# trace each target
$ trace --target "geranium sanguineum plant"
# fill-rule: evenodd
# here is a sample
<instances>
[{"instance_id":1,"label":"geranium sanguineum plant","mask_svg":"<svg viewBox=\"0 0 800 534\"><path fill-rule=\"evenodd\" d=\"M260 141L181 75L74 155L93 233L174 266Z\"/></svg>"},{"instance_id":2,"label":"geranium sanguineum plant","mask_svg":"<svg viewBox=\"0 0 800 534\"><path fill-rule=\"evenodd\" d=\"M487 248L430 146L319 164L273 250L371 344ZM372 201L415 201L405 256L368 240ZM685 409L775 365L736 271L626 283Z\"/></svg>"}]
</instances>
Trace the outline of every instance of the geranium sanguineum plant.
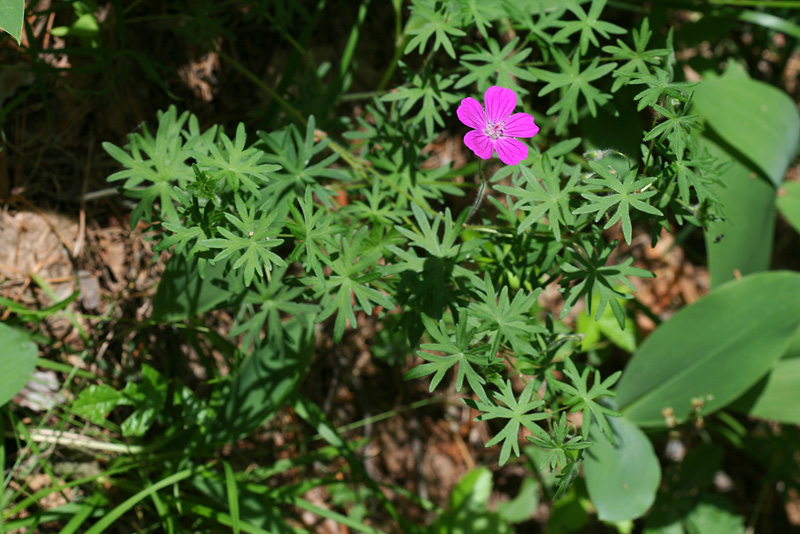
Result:
<instances>
[{"instance_id":1,"label":"geranium sanguineum plant","mask_svg":"<svg viewBox=\"0 0 800 534\"><path fill-rule=\"evenodd\" d=\"M485 92L485 108L473 97L464 98L457 110L457 115L460 121L473 129L464 136L464 144L483 160L489 160L495 151L502 162L508 165L516 165L527 157L528 147L515 138L529 138L535 136L539 130L530 114L522 112L512 114L517 103L517 96L513 90L492 85Z\"/></svg>"}]
</instances>

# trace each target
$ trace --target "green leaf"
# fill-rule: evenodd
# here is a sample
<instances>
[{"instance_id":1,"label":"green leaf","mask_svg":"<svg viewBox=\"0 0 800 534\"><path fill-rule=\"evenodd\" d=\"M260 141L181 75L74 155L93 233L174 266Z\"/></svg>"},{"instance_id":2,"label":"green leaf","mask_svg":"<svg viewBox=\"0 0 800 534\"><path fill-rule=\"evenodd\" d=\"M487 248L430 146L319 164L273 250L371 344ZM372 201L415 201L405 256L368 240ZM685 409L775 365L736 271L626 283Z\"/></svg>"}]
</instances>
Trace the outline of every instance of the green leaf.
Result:
<instances>
[{"instance_id":1,"label":"green leaf","mask_svg":"<svg viewBox=\"0 0 800 534\"><path fill-rule=\"evenodd\" d=\"M602 242L598 237L593 241L578 242L570 248L569 260L576 263L561 262L560 267L563 272L560 291L565 295L565 303L560 317L564 318L575 305L581 296L585 296L587 301L587 314L596 309L595 319L600 320L608 304L610 305L620 327L624 329L626 317L620 301L634 298L631 293L617 290L622 284L633 292L637 291L628 276L646 277L653 278L655 274L640 268L631 266L633 259L629 257L620 265L605 265L616 245L616 241L610 244ZM599 304L595 305L596 295L600 296Z\"/></svg>"},{"instance_id":2,"label":"green leaf","mask_svg":"<svg viewBox=\"0 0 800 534\"><path fill-rule=\"evenodd\" d=\"M498 43L493 39L487 38L488 50L478 45L472 53L468 53L460 55L460 62L469 72L454 85L456 89L468 86L473 82L477 82L479 91L483 94L490 85L497 85L511 89L520 97L527 95L528 91L515 80L523 80L532 82L538 79L530 71L520 66L532 52L532 48L528 47L515 51L520 38L516 37L501 49Z\"/></svg>"},{"instance_id":3,"label":"green leaf","mask_svg":"<svg viewBox=\"0 0 800 534\"><path fill-rule=\"evenodd\" d=\"M436 0L412 0L411 15L406 30L406 35L414 35L404 50L406 54L412 51L417 47L420 54L424 52L431 37L435 37L432 51L436 51L442 46L452 59L456 58L455 51L450 39L451 36L457 37L466 35L466 33L459 29L452 19L457 14L452 11L452 5L448 2L443 3L442 7L438 9Z\"/></svg>"},{"instance_id":4,"label":"green leaf","mask_svg":"<svg viewBox=\"0 0 800 534\"><path fill-rule=\"evenodd\" d=\"M449 91L455 80L455 76L444 77L437 73L433 73L432 66L425 70L424 77L414 73L408 72L408 82L382 97L381 100L389 102L396 101L404 101L399 111L402 116L414 115L414 120L422 120L425 124L427 136L433 136L436 132L434 123L442 128L446 125L440 111L448 112L452 104L460 100L458 96ZM411 113L416 103L420 101L422 105L418 112Z\"/></svg>"},{"instance_id":5,"label":"green leaf","mask_svg":"<svg viewBox=\"0 0 800 534\"><path fill-rule=\"evenodd\" d=\"M4 405L14 397L28 382L32 377L34 373L38 356L37 346L30 340L26 334L1 322L0 324L0 344L3 348L2 366L0 366L0 406Z\"/></svg>"},{"instance_id":6,"label":"green leaf","mask_svg":"<svg viewBox=\"0 0 800 534\"><path fill-rule=\"evenodd\" d=\"M794 101L780 89L762 82L745 78L724 76L719 78L702 82L694 91L694 105L710 127L726 142L751 161L777 188L783 182L787 168L795 159L800 138L800 117Z\"/></svg>"},{"instance_id":7,"label":"green leaf","mask_svg":"<svg viewBox=\"0 0 800 534\"><path fill-rule=\"evenodd\" d=\"M800 233L800 182L787 182L778 190L776 203L778 210L787 220L798 233Z\"/></svg>"},{"instance_id":8,"label":"green leaf","mask_svg":"<svg viewBox=\"0 0 800 534\"><path fill-rule=\"evenodd\" d=\"M25 10L25 0L4 0L0 6L0 28L8 33L15 38L18 44L20 44Z\"/></svg>"},{"instance_id":9,"label":"green leaf","mask_svg":"<svg viewBox=\"0 0 800 534\"><path fill-rule=\"evenodd\" d=\"M610 166L594 161L588 161L589 166L602 178L589 178L584 181L597 187L596 191L603 189L611 191L601 196L593 192L582 193L583 198L590 201L572 212L575 214L592 213L596 212L595 222L599 221L610 209L615 208L613 216L609 218L604 227L606 230L621 220L623 233L626 242L630 245L632 237L631 208L648 214L662 216L663 212L643 201L658 193L654 190L647 191L648 187L655 181L654 177L644 177L636 180L638 171L635 167L628 170L621 181L616 170Z\"/></svg>"},{"instance_id":10,"label":"green leaf","mask_svg":"<svg viewBox=\"0 0 800 534\"><path fill-rule=\"evenodd\" d=\"M269 174L282 168L277 165L260 163L263 154L261 150L254 147L244 149L247 139L244 124L240 122L233 141L220 129L216 143L206 139L204 146L198 146L198 149L185 151L196 159L198 165L215 180L225 180L229 187L237 193L241 182L247 190L257 196L260 186L269 181ZM261 182L257 184L254 180Z\"/></svg>"},{"instance_id":11,"label":"green leaf","mask_svg":"<svg viewBox=\"0 0 800 534\"><path fill-rule=\"evenodd\" d=\"M631 421L641 426L664 427L672 417L679 423L697 415L707 415L727 405L758 381L781 356L800 325L800 273L776 271L751 275L724 285L693 304L681 310L648 337L626 367L617 388L619 410Z\"/></svg>"},{"instance_id":12,"label":"green leaf","mask_svg":"<svg viewBox=\"0 0 800 534\"><path fill-rule=\"evenodd\" d=\"M574 123L578 123L578 98L582 94L588 106L592 116L596 116L598 106L604 105L611 99L611 95L603 92L593 86L592 82L606 75L616 67L617 63L607 63L599 66L599 58L595 58L585 69L581 70L581 55L577 51L574 55L571 63L559 49L553 49L554 58L561 71L557 73L535 68L529 70L547 83L537 95L543 96L557 89L563 89L561 97L558 102L549 108L547 114L553 114L560 111L557 124L557 131L564 131L570 117Z\"/></svg>"},{"instance_id":13,"label":"green leaf","mask_svg":"<svg viewBox=\"0 0 800 534\"><path fill-rule=\"evenodd\" d=\"M467 405L483 412L475 421L484 421L499 418L508 420L502 430L486 443L486 447L490 447L502 442L501 452L499 458L499 466L505 465L512 451L519 457L519 435L520 426L524 427L535 434L542 435L546 433L535 422L549 417L549 413L541 412L532 412L544 404L535 394L537 380L531 380L525 387L518 399L515 397L510 380L499 384L500 391L493 394L494 400L489 402L464 400ZM505 406L496 403L500 400Z\"/></svg>"},{"instance_id":14,"label":"green leaf","mask_svg":"<svg viewBox=\"0 0 800 534\"><path fill-rule=\"evenodd\" d=\"M575 456L571 451L579 451L588 448L593 444L583 440L583 436L573 436L574 425L567 420L566 413L562 412L560 419L552 424L551 432L546 435L528 436L527 439L545 451L546 451L538 467L541 472L547 467L551 470L565 466L575 460Z\"/></svg>"},{"instance_id":15,"label":"green leaf","mask_svg":"<svg viewBox=\"0 0 800 534\"><path fill-rule=\"evenodd\" d=\"M275 222L279 212L274 210L266 213L252 205L248 209L245 203L239 196L235 194L235 200L238 217L229 213L225 213L225 218L239 230L239 236L224 227L219 227L218 231L223 237L199 241L198 245L212 249L223 249L210 261L214 264L229 257L233 259L232 268L236 270L243 266L244 284L249 287L256 273L260 278L267 276L272 269L274 264L284 266L286 262L271 250L285 241L274 237L280 233L282 222Z\"/></svg>"},{"instance_id":16,"label":"green leaf","mask_svg":"<svg viewBox=\"0 0 800 534\"><path fill-rule=\"evenodd\" d=\"M337 248L335 236L346 231L346 227L333 223L333 217L323 208L318 208L313 204L312 187L307 187L303 199L298 199L300 210L293 204L290 208L294 221L287 221L287 227L298 242L295 248L289 257L289 261L297 261L304 256L303 266L307 272L313 272L322 283L324 279L322 265L330 266L329 253Z\"/></svg>"},{"instance_id":17,"label":"green leaf","mask_svg":"<svg viewBox=\"0 0 800 534\"><path fill-rule=\"evenodd\" d=\"M175 254L169 260L159 282L153 302L152 320L159 322L177 321L191 318L210 310L228 306L240 300L244 286L240 275L231 273L225 262L219 262L208 267L204 277L200 276L197 260L188 260L182 254Z\"/></svg>"},{"instance_id":18,"label":"green leaf","mask_svg":"<svg viewBox=\"0 0 800 534\"><path fill-rule=\"evenodd\" d=\"M615 81L610 91L614 93L624 84L629 82L629 75L634 73L649 74L649 65L659 63L670 54L670 49L648 49L648 44L652 34L649 25L649 19L645 16L640 30L633 28L632 33L634 48L633 50L621 40L617 40L618 46L603 46L603 51L620 59L624 59L628 61L614 71Z\"/></svg>"},{"instance_id":19,"label":"green leaf","mask_svg":"<svg viewBox=\"0 0 800 534\"><path fill-rule=\"evenodd\" d=\"M450 509L440 514L433 523L426 531L432 534L511 534L512 530L508 525L497 513L489 511L487 506L492 490L492 473L485 467L479 467L468 472L458 483L453 490L450 500Z\"/></svg>"},{"instance_id":20,"label":"green leaf","mask_svg":"<svg viewBox=\"0 0 800 534\"><path fill-rule=\"evenodd\" d=\"M530 292L519 289L515 294L513 300L509 300L509 287L503 286L499 298L487 271L478 298L469 305L470 315L480 322L479 332L488 331L492 333L490 355L494 356L500 343L507 342L518 356L534 354L536 350L532 347L529 341L535 333L543 333L546 329L534 324L535 320L530 315L530 310L535 304L542 289Z\"/></svg>"},{"instance_id":21,"label":"green leaf","mask_svg":"<svg viewBox=\"0 0 800 534\"><path fill-rule=\"evenodd\" d=\"M564 42L572 34L580 32L580 46L581 54L587 54L589 43L600 47L595 32L608 40L610 34L623 34L627 31L619 26L600 19L607 0L593 0L587 14L576 0L569 0L564 3L566 8L574 13L578 20L559 21L559 25L563 28L552 37L554 42Z\"/></svg>"},{"instance_id":22,"label":"green leaf","mask_svg":"<svg viewBox=\"0 0 800 534\"><path fill-rule=\"evenodd\" d=\"M72 405L72 411L77 415L84 418L97 425L103 424L107 415L115 408L119 405L127 405L128 401L122 393L105 384L91 385L82 391Z\"/></svg>"},{"instance_id":23,"label":"green leaf","mask_svg":"<svg viewBox=\"0 0 800 534\"><path fill-rule=\"evenodd\" d=\"M595 400L604 397L617 395L610 388L616 383L622 372L618 371L601 381L600 371L595 368L593 382L590 389L588 385L589 377L592 369L588 366L580 373L571 358L566 358L563 374L570 379L570 383L552 378L554 386L564 394L565 398L562 403L564 406L571 407L571 412L583 412L582 437L587 440L591 430L591 421L595 421L600 425L600 429L607 439L613 441L612 433L608 422L610 418L606 416L619 417L619 413L600 404Z\"/></svg>"},{"instance_id":24,"label":"green leaf","mask_svg":"<svg viewBox=\"0 0 800 534\"><path fill-rule=\"evenodd\" d=\"M466 316L462 317L459 321L455 340L452 340L444 321L436 323L424 314L420 315L427 333L437 343L422 343L421 348L425 350L416 352L426 363L413 368L404 375L404 380L416 379L433 374L429 391L433 391L444 377L447 370L457 364L456 386L457 391L461 391L465 376L471 388L482 400L487 398L483 386L486 382L484 378L474 370L473 365L482 366L488 364L490 360L486 346L471 346L476 329L467 330L468 321ZM444 355L439 356L424 351L432 351L443 352Z\"/></svg>"},{"instance_id":25,"label":"green leaf","mask_svg":"<svg viewBox=\"0 0 800 534\"><path fill-rule=\"evenodd\" d=\"M792 358L782 359L777 362L767 376L746 393L732 405L732 408L753 416L788 424L800 424L800 405L797 401L797 386L800 382L800 355Z\"/></svg>"},{"instance_id":26,"label":"green leaf","mask_svg":"<svg viewBox=\"0 0 800 534\"><path fill-rule=\"evenodd\" d=\"M373 306L381 306L388 310L394 309L395 305L390 298L374 286L382 275L376 267L382 255L379 250L365 248L364 243L369 231L369 227L363 226L348 240L342 235L337 236L339 241L338 255L332 260L330 265L332 272L326 279L320 280L315 278L307 281L313 288L325 294L323 301L323 309L315 319L319 323L336 313L333 336L336 342L341 341L348 321L352 328L356 326L355 310L353 302L368 315L372 313Z\"/></svg>"},{"instance_id":27,"label":"green leaf","mask_svg":"<svg viewBox=\"0 0 800 534\"><path fill-rule=\"evenodd\" d=\"M745 518L732 512L733 507L723 496L711 494L703 497L686 518L686 525L688 534L746 534Z\"/></svg>"},{"instance_id":28,"label":"green leaf","mask_svg":"<svg viewBox=\"0 0 800 534\"><path fill-rule=\"evenodd\" d=\"M655 500L661 477L660 464L649 439L629 418L614 418L609 421L614 438L614 444L604 439L596 439L594 445L587 451L584 462L584 470L588 492L597 511L599 519L603 521L620 521L631 520L641 517L651 507Z\"/></svg>"},{"instance_id":29,"label":"green leaf","mask_svg":"<svg viewBox=\"0 0 800 534\"><path fill-rule=\"evenodd\" d=\"M495 186L495 189L518 198L513 209L520 209L528 213L519 225L517 232L521 233L546 216L548 225L557 241L561 241L561 224L569 227L574 225L575 221L570 204L570 197L578 192L578 186L581 176L579 167L574 167L571 175L566 184L562 185L561 180L563 165L563 158L557 158L552 164L549 156L545 154L535 162L532 169L521 166L522 175L526 181L524 188L501 185Z\"/></svg>"},{"instance_id":30,"label":"green leaf","mask_svg":"<svg viewBox=\"0 0 800 534\"><path fill-rule=\"evenodd\" d=\"M701 145L709 150L710 154L723 162L730 160L731 164L719 179L719 184L711 185L710 189L719 200L724 220L710 220L705 231L706 248L712 287L716 287L736 277L767 270L770 265L774 232L776 192L771 184L757 176L755 172L736 156L729 153L708 136L703 136L700 140Z\"/></svg>"},{"instance_id":31,"label":"green leaf","mask_svg":"<svg viewBox=\"0 0 800 534\"><path fill-rule=\"evenodd\" d=\"M689 89L696 86L696 83L682 82L673 82L671 74L666 70L656 67L652 67L652 73L648 72L644 73L638 72L622 72L620 75L631 78L630 84L637 85L647 85L647 88L634 96L634 100L638 100L637 111L640 111L649 106L653 107L663 98L667 97L685 102L688 101L690 92Z\"/></svg>"},{"instance_id":32,"label":"green leaf","mask_svg":"<svg viewBox=\"0 0 800 534\"><path fill-rule=\"evenodd\" d=\"M215 420L212 431L206 436L211 443L229 443L268 421L295 391L300 381L305 374L313 352L314 340L314 329L310 316L301 316L284 323L284 337L279 341L267 340L246 359L234 376L229 393Z\"/></svg>"},{"instance_id":33,"label":"green leaf","mask_svg":"<svg viewBox=\"0 0 800 534\"><path fill-rule=\"evenodd\" d=\"M159 372L147 365L142 365L142 380L138 383L129 382L121 392L126 401L125 403L134 406L134 412L122 423L121 428L123 436L143 436L150 427L161 414L166 401L168 382Z\"/></svg>"},{"instance_id":34,"label":"green leaf","mask_svg":"<svg viewBox=\"0 0 800 534\"><path fill-rule=\"evenodd\" d=\"M502 519L510 523L520 523L531 518L537 509L539 501L540 484L534 476L529 475L523 479L522 484L516 496L512 500L498 503L497 510Z\"/></svg>"}]
</instances>

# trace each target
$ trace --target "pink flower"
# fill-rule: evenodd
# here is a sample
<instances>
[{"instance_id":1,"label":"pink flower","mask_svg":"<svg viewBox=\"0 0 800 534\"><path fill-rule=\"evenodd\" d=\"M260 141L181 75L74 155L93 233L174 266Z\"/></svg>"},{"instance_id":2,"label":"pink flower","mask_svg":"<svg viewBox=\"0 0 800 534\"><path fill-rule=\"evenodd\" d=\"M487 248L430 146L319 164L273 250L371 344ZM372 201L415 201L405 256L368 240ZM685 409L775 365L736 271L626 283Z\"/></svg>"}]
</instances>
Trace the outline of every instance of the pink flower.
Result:
<instances>
[{"instance_id":1,"label":"pink flower","mask_svg":"<svg viewBox=\"0 0 800 534\"><path fill-rule=\"evenodd\" d=\"M508 165L516 165L528 156L528 147L515 138L527 138L535 136L539 130L532 116L526 113L512 113L517 104L517 97L513 90L492 85L485 92L486 111L476 99L470 97L463 99L457 110L457 116L461 122L473 129L464 136L464 144L479 157L485 160L490 159L495 151L502 162Z\"/></svg>"}]
</instances>

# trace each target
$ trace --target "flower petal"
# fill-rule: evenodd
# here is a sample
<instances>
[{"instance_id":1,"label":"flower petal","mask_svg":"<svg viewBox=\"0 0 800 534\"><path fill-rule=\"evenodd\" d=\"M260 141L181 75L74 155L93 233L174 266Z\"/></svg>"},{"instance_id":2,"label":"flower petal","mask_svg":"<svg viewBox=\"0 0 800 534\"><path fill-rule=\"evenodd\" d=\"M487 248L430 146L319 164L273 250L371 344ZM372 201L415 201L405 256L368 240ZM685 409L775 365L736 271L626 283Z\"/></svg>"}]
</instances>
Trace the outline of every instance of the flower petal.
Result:
<instances>
[{"instance_id":1,"label":"flower petal","mask_svg":"<svg viewBox=\"0 0 800 534\"><path fill-rule=\"evenodd\" d=\"M526 158L528 154L528 147L516 139L505 137L501 137L496 141L495 146L498 155L501 161L508 165L515 165Z\"/></svg>"},{"instance_id":2,"label":"flower petal","mask_svg":"<svg viewBox=\"0 0 800 534\"><path fill-rule=\"evenodd\" d=\"M485 134L482 131L472 130L465 135L464 140L465 145L475 153L479 158L486 160L491 158L494 151L494 147L490 138Z\"/></svg>"},{"instance_id":3,"label":"flower petal","mask_svg":"<svg viewBox=\"0 0 800 534\"><path fill-rule=\"evenodd\" d=\"M539 127L534 122L534 118L530 115L526 113L516 113L507 118L503 130L503 135L509 137L519 137L526 138L535 136L539 132Z\"/></svg>"},{"instance_id":4,"label":"flower petal","mask_svg":"<svg viewBox=\"0 0 800 534\"><path fill-rule=\"evenodd\" d=\"M496 123L505 119L512 113L517 104L517 97L513 90L497 86L493 86L488 88L485 94L485 103L487 115L489 122Z\"/></svg>"},{"instance_id":5,"label":"flower petal","mask_svg":"<svg viewBox=\"0 0 800 534\"><path fill-rule=\"evenodd\" d=\"M462 123L472 128L479 130L485 129L487 125L485 113L483 108L477 100L471 97L469 97L462 100L461 103L457 109L457 116Z\"/></svg>"}]
</instances>

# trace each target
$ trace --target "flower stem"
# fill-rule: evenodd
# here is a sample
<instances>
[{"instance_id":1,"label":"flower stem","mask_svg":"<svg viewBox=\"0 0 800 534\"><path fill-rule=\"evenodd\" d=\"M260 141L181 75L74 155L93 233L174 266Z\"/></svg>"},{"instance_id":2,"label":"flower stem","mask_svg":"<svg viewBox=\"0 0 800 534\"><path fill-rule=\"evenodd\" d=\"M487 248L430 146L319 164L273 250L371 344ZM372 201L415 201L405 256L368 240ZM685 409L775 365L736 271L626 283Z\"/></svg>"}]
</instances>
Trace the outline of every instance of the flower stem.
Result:
<instances>
[{"instance_id":1,"label":"flower stem","mask_svg":"<svg viewBox=\"0 0 800 534\"><path fill-rule=\"evenodd\" d=\"M481 182L478 190L477 195L464 222L465 225L472 217L476 213L480 206L485 195L487 184L483 171L484 170L483 163L483 159L479 163L479 169L478 171Z\"/></svg>"}]
</instances>

